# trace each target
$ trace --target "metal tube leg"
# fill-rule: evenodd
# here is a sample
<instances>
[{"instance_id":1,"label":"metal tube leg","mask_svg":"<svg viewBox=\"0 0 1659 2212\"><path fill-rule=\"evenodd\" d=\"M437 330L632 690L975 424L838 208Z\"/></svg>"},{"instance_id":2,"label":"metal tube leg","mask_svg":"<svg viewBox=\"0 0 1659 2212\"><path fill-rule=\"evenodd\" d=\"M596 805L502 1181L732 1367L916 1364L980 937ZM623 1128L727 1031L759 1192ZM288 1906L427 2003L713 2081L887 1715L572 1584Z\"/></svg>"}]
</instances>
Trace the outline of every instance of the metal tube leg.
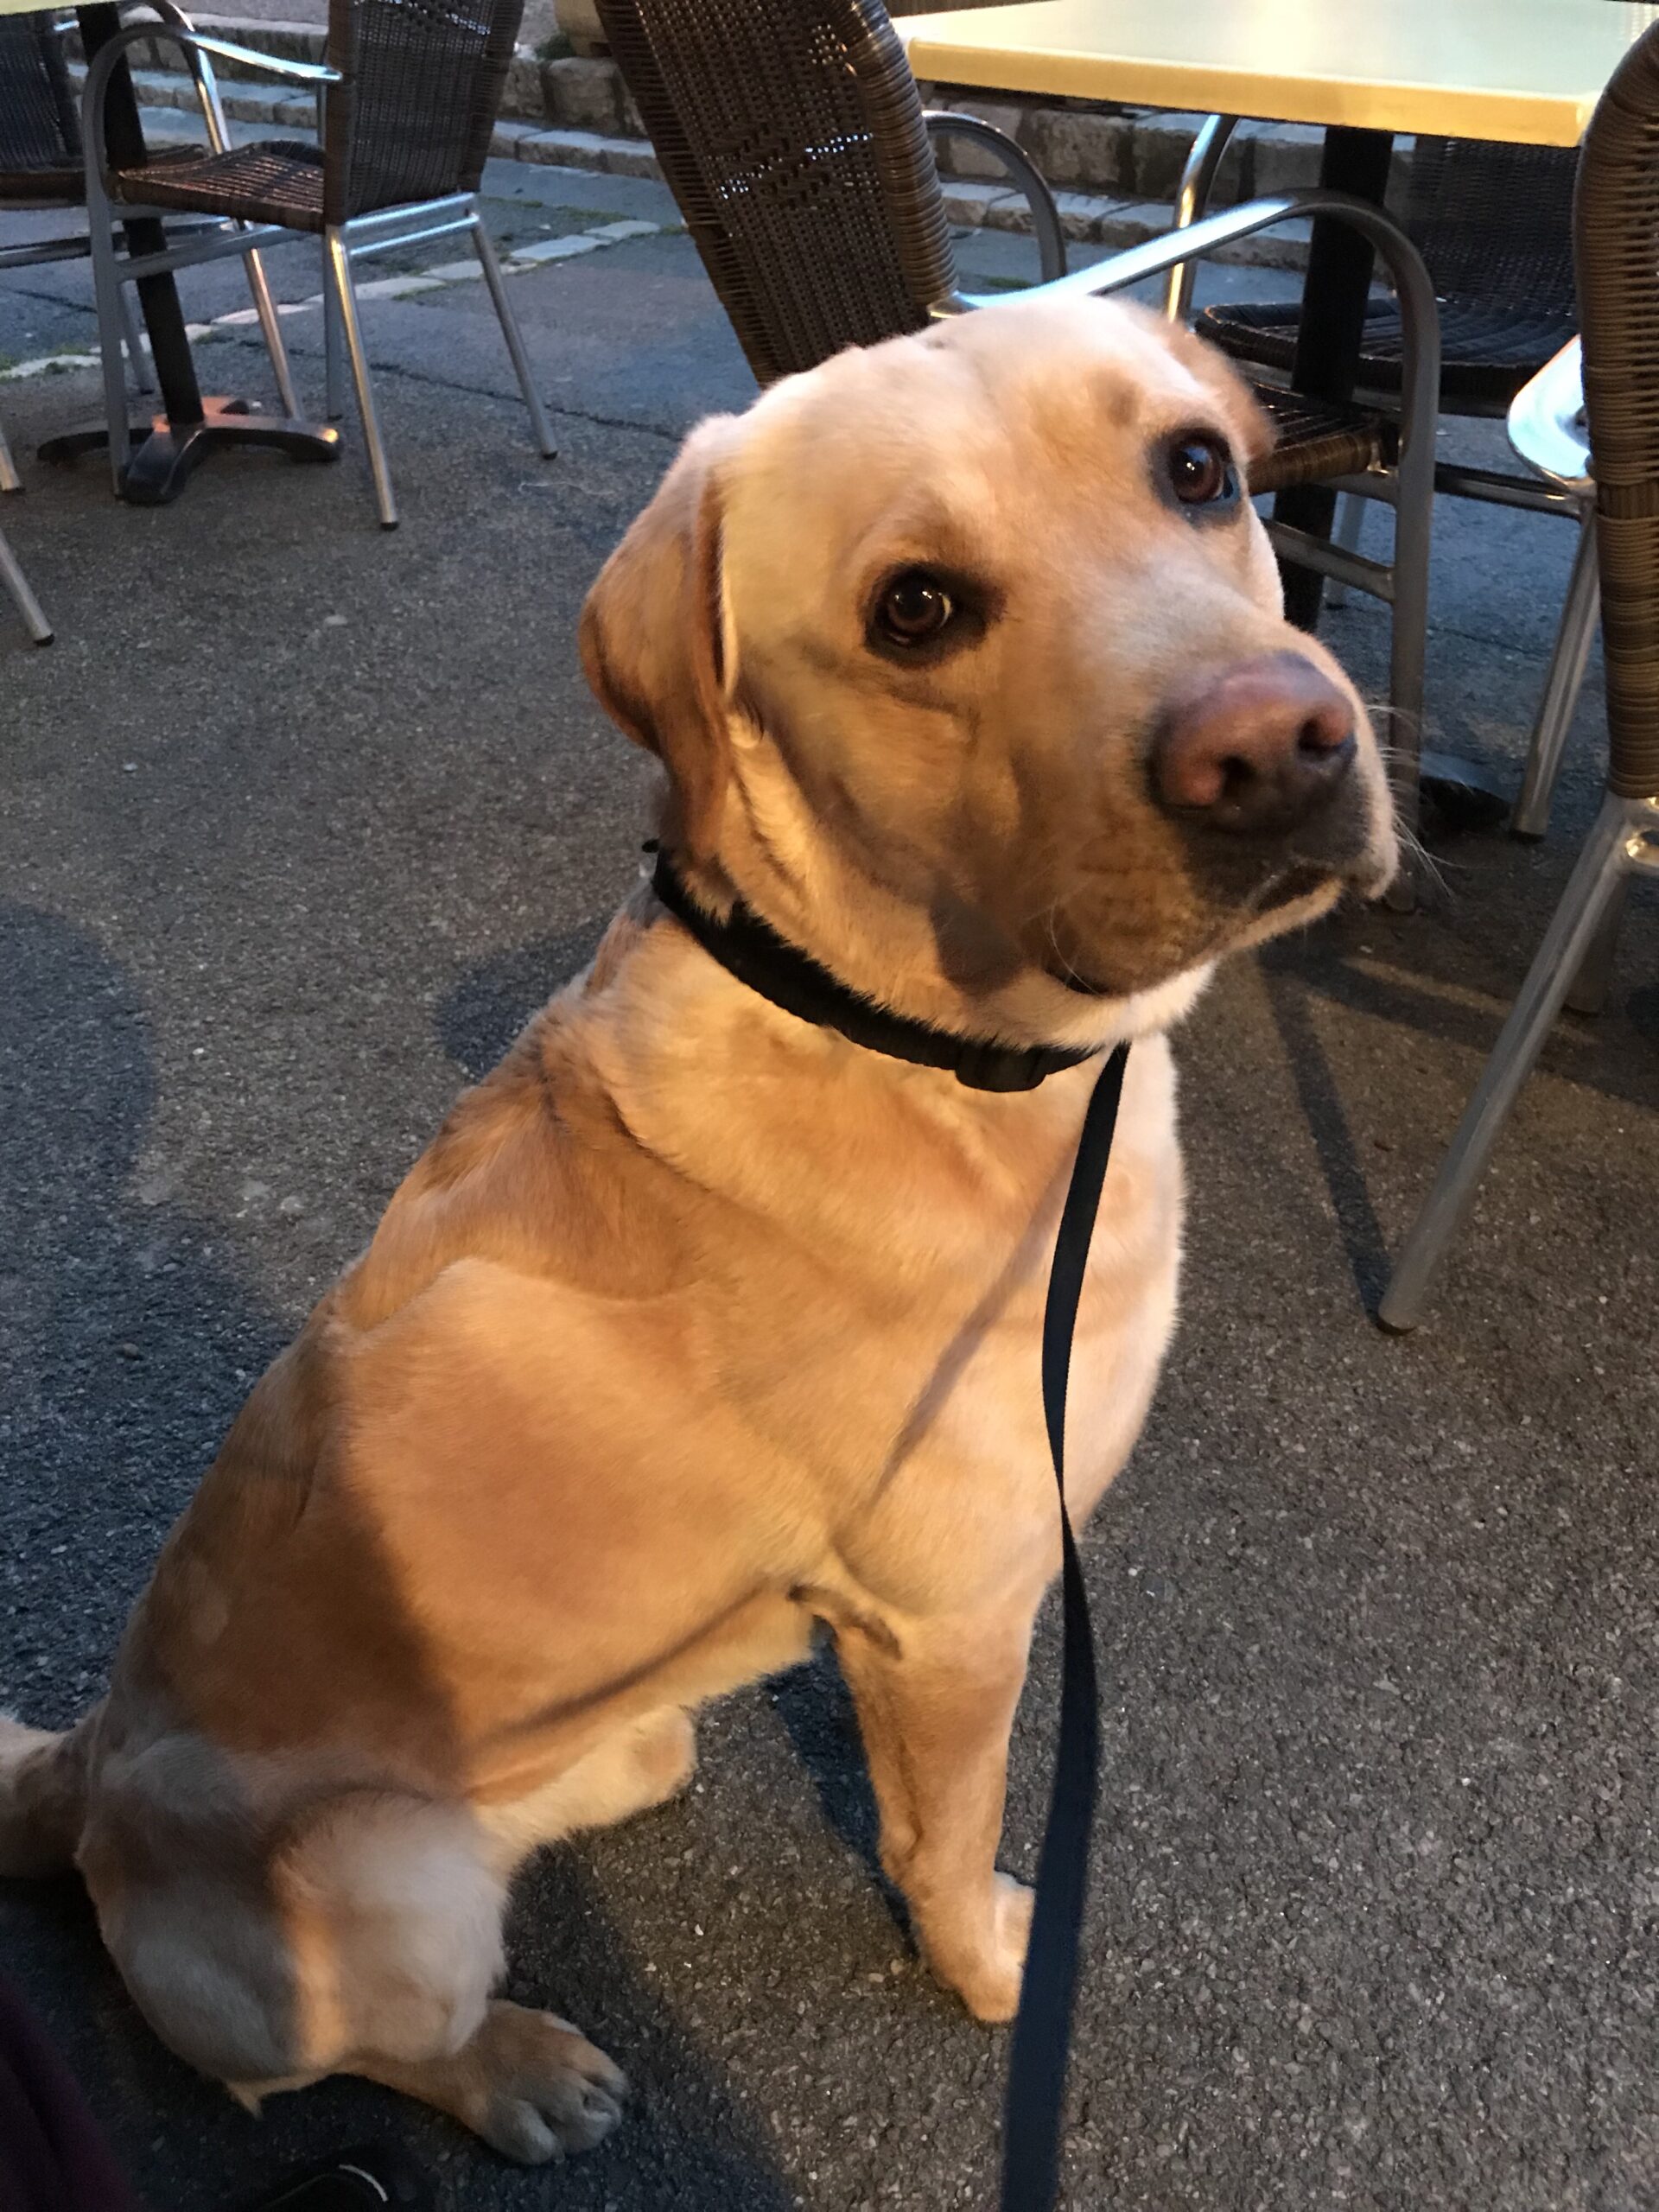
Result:
<instances>
[{"instance_id":1,"label":"metal tube leg","mask_svg":"<svg viewBox=\"0 0 1659 2212\"><path fill-rule=\"evenodd\" d=\"M1599 1015L1603 1010L1611 982L1620 931L1628 899L1630 877L1626 875L1608 903L1596 932L1569 985L1564 1003L1571 1012L1587 1016Z\"/></svg>"},{"instance_id":2,"label":"metal tube leg","mask_svg":"<svg viewBox=\"0 0 1659 2212\"><path fill-rule=\"evenodd\" d=\"M474 240L528 412L537 448L544 457L556 458L557 450L539 392L536 386L518 321L509 298L495 249L481 218L474 212L473 221Z\"/></svg>"},{"instance_id":3,"label":"metal tube leg","mask_svg":"<svg viewBox=\"0 0 1659 2212\"><path fill-rule=\"evenodd\" d=\"M1419 817L1421 734L1432 517L1427 502L1421 513L1403 499L1395 511L1393 573L1395 581L1390 647L1390 721L1386 734L1396 812L1403 831L1414 834ZM1396 912L1410 912L1415 904L1415 879L1408 843L1408 855L1388 895L1388 904Z\"/></svg>"},{"instance_id":4,"label":"metal tube leg","mask_svg":"<svg viewBox=\"0 0 1659 2212\"><path fill-rule=\"evenodd\" d=\"M35 643L43 645L51 642L54 632L3 533L0 533L0 582L3 582Z\"/></svg>"},{"instance_id":5,"label":"metal tube leg","mask_svg":"<svg viewBox=\"0 0 1659 2212\"><path fill-rule=\"evenodd\" d=\"M343 350L339 302L325 245L323 275L326 398L326 412L328 421L339 421L345 410L344 382L341 365Z\"/></svg>"},{"instance_id":6,"label":"metal tube leg","mask_svg":"<svg viewBox=\"0 0 1659 2212\"><path fill-rule=\"evenodd\" d=\"M0 493L16 493L22 491L22 483L9 445L4 435L3 428L0 426Z\"/></svg>"},{"instance_id":7,"label":"metal tube leg","mask_svg":"<svg viewBox=\"0 0 1659 2212\"><path fill-rule=\"evenodd\" d=\"M1351 553L1357 553L1364 519L1364 503L1356 494L1347 493L1339 498L1333 531L1333 542L1341 550ZM1334 580L1327 578L1325 594L1325 605L1333 607L1346 606L1348 598L1348 587Z\"/></svg>"},{"instance_id":8,"label":"metal tube leg","mask_svg":"<svg viewBox=\"0 0 1659 2212\"><path fill-rule=\"evenodd\" d=\"M340 226L330 226L325 233L331 284L337 299L339 315L351 365L359 411L368 452L378 515L383 527L396 528L398 519L359 323L346 237Z\"/></svg>"},{"instance_id":9,"label":"metal tube leg","mask_svg":"<svg viewBox=\"0 0 1659 2212\"><path fill-rule=\"evenodd\" d=\"M101 211L94 207L91 212L90 236L111 480L117 497L121 495L130 456L123 346L122 281L117 265L113 233L107 219L99 219Z\"/></svg>"},{"instance_id":10,"label":"metal tube leg","mask_svg":"<svg viewBox=\"0 0 1659 2212\"><path fill-rule=\"evenodd\" d=\"M398 504L391 496L391 473L385 463L385 441L380 436L380 418L374 406L374 385L370 384L370 357L363 352L363 328L356 317L356 293L352 286L352 256L345 246L345 232L331 227L327 232L327 265L340 312L340 328L345 335L345 350L352 359L352 381L356 386L356 409L363 426L363 442L370 451L370 474L374 476L374 504L380 512L380 526L392 531L398 524Z\"/></svg>"},{"instance_id":11,"label":"metal tube leg","mask_svg":"<svg viewBox=\"0 0 1659 2212\"><path fill-rule=\"evenodd\" d=\"M1555 1021L1571 985L1625 878L1633 806L1609 793L1560 902L1402 1253L1378 1313L1385 1328L1403 1332L1416 1327L1440 1264L1479 1182L1500 1131Z\"/></svg>"},{"instance_id":12,"label":"metal tube leg","mask_svg":"<svg viewBox=\"0 0 1659 2212\"><path fill-rule=\"evenodd\" d=\"M156 385L132 300L126 288L121 286L119 292L124 344L134 385L140 395L155 394Z\"/></svg>"},{"instance_id":13,"label":"metal tube leg","mask_svg":"<svg viewBox=\"0 0 1659 2212\"><path fill-rule=\"evenodd\" d=\"M289 419L297 419L302 414L280 327L280 319L271 296L260 254L251 251L243 257L250 290L267 347L283 415Z\"/></svg>"},{"instance_id":14,"label":"metal tube leg","mask_svg":"<svg viewBox=\"0 0 1659 2212\"><path fill-rule=\"evenodd\" d=\"M1593 508L1586 508L1550 663L1532 734L1522 785L1510 824L1512 835L1535 840L1546 835L1553 793L1599 616L1599 586Z\"/></svg>"}]
</instances>

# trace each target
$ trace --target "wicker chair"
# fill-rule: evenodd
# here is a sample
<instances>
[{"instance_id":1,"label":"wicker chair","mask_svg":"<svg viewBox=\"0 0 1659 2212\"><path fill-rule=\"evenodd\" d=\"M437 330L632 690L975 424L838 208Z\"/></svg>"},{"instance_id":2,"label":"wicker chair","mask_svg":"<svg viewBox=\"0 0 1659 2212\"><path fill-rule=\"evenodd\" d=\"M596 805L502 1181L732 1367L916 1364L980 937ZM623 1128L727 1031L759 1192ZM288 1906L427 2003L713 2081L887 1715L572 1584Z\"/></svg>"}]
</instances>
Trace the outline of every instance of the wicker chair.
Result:
<instances>
[{"instance_id":1,"label":"wicker chair","mask_svg":"<svg viewBox=\"0 0 1659 2212\"><path fill-rule=\"evenodd\" d=\"M1468 416L1503 416L1522 389L1572 338L1577 328L1571 229L1576 150L1423 137L1416 140L1402 226L1423 254L1438 292L1442 339L1441 412ZM1510 824L1517 836L1540 837L1547 827L1552 788L1597 620L1591 535L1586 525L1529 745L1528 766ZM1287 376L1294 357L1301 303L1294 301L1211 305L1198 316L1195 327L1242 364ZM1447 494L1560 514L1583 524L1585 510L1576 496L1531 477L1440 463L1435 488ZM1357 389L1383 408L1400 388L1402 324L1395 302L1378 300L1368 306ZM1178 226L1201 214L1236 118L1211 117L1196 136L1177 200ZM1338 514L1336 543L1356 547L1363 512L1360 497L1351 493ZM1172 277L1166 302L1171 315L1184 317L1190 305L1191 271Z\"/></svg>"},{"instance_id":2,"label":"wicker chair","mask_svg":"<svg viewBox=\"0 0 1659 2212\"><path fill-rule=\"evenodd\" d=\"M86 205L86 168L79 115L64 47L64 24L54 11L0 16L0 211L73 210ZM249 283L287 413L296 411L277 321L257 253L245 253ZM88 234L79 233L0 247L0 270L86 257L92 250ZM210 66L199 60L193 69L196 91L211 146L226 143L224 119ZM151 390L146 359L130 314L123 313L120 335L140 390ZM189 32L189 20L168 0L149 0L149 10L158 21ZM22 487L9 449L0 434L0 491L16 491Z\"/></svg>"},{"instance_id":3,"label":"wicker chair","mask_svg":"<svg viewBox=\"0 0 1659 2212\"><path fill-rule=\"evenodd\" d=\"M1659 875L1659 25L1630 49L1606 87L1582 147L1573 222L1583 351L1582 396L1594 485L1596 549L1603 597L1610 766L1606 795L1566 891L1402 1254L1380 1309L1383 1325L1397 1331L1414 1327L1508 1116L1580 974L1605 950L1626 887L1634 874ZM1552 464L1564 476L1572 470L1571 413L1580 394L1570 362L1563 362L1558 388L1563 458Z\"/></svg>"},{"instance_id":4,"label":"wicker chair","mask_svg":"<svg viewBox=\"0 0 1659 2212\"><path fill-rule=\"evenodd\" d=\"M877 341L985 303L960 293L929 131L915 85L880 0L597 0L605 32L715 289L760 381L810 366L846 346ZM1280 428L1280 448L1252 472L1253 492L1317 480L1377 480L1397 503L1396 556L1388 567L1275 526L1276 543L1299 562L1393 601L1395 792L1403 815L1415 816L1439 345L1431 291L1416 251L1376 208L1322 192L1281 194L1059 279L1046 292L1110 293L1277 222L1323 211L1338 215L1371 237L1400 286L1408 332L1406 403L1398 423L1369 410L1325 405L1267 389L1260 395Z\"/></svg>"},{"instance_id":5,"label":"wicker chair","mask_svg":"<svg viewBox=\"0 0 1659 2212\"><path fill-rule=\"evenodd\" d=\"M485 0L475 7L448 0L331 0L326 60L321 65L288 60L170 26L165 33L127 31L102 48L87 77L84 133L89 145L101 145L103 103L111 72L125 46L140 35L171 35L187 50L310 87L319 98L319 143L265 140L136 172L88 168L88 194L100 212L205 214L247 223L257 245L317 236L324 244L331 411L334 411L334 339L344 333L382 525L395 527L398 518L361 334L351 264L364 256L443 235L467 233L481 264L540 451L550 458L556 450L494 249L474 200L522 15L522 0ZM104 315L105 389L115 376L108 336L120 287L150 273L187 266L229 249L190 245L142 260L118 257L109 223L94 223L94 258ZM111 438L111 461L118 484L127 460L125 442Z\"/></svg>"}]
</instances>

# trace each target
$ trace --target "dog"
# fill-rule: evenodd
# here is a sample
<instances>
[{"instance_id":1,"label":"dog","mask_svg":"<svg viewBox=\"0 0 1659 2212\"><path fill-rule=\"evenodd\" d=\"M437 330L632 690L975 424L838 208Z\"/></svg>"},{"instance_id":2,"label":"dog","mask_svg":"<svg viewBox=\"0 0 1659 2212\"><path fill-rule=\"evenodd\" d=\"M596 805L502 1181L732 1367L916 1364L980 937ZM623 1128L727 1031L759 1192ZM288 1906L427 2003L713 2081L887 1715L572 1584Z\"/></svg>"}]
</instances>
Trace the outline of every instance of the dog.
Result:
<instances>
[{"instance_id":1,"label":"dog","mask_svg":"<svg viewBox=\"0 0 1659 2212\"><path fill-rule=\"evenodd\" d=\"M982 2020L1005 2020L1018 2003L1031 1897L996 1868L1007 1741L1059 1536L1039 1404L1038 1344L1048 1262L1099 1052L1135 1039L1077 1330L1069 1411L1068 1503L1081 1523L1125 1460L1144 1419L1175 1318L1183 1198L1169 1032L1224 957L1386 886L1397 856L1385 776L1362 702L1323 646L1285 624L1276 569L1247 485L1268 431L1244 385L1198 340L1126 305L1006 302L830 362L696 429L592 589L579 642L599 702L664 768L659 834L686 921L643 882L594 957L450 1114L357 1259L253 1390L130 1618L104 1701L67 1734L5 1723L0 1737L0 1865L15 1872L78 1866L131 1997L177 2054L249 2101L344 2070L444 2108L511 2158L533 2162L596 2145L621 2115L623 2075L568 2021L496 1999L508 1882L536 1847L663 1802L692 1774L697 1707L801 1659L826 1624L855 1705L880 1819L880 1853L931 1968ZM790 1011L709 948L740 910L786 962L970 1068L1047 1067L1027 1089L996 1090Z\"/></svg>"}]
</instances>

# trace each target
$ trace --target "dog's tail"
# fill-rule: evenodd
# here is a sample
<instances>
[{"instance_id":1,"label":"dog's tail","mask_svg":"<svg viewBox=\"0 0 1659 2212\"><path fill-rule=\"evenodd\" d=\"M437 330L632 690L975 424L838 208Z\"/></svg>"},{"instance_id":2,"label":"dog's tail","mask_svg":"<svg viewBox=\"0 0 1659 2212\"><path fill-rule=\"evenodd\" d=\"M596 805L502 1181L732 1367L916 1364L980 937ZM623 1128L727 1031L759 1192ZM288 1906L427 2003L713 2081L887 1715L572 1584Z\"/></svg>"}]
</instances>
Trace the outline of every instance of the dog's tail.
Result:
<instances>
[{"instance_id":1,"label":"dog's tail","mask_svg":"<svg viewBox=\"0 0 1659 2212\"><path fill-rule=\"evenodd\" d=\"M88 1720L65 1733L40 1730L0 1713L0 1875L36 1877L60 1872L72 1865L80 1839L86 1800Z\"/></svg>"}]
</instances>

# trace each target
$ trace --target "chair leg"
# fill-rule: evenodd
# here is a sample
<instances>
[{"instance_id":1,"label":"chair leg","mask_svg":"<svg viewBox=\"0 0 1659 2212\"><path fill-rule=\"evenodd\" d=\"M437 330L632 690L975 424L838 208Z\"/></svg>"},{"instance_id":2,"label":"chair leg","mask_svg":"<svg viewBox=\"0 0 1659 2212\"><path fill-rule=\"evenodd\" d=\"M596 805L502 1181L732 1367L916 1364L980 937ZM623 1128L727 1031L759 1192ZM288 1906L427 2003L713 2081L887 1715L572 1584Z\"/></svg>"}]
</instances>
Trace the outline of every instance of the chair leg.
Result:
<instances>
[{"instance_id":1,"label":"chair leg","mask_svg":"<svg viewBox=\"0 0 1659 2212\"><path fill-rule=\"evenodd\" d=\"M536 385L517 318L510 301L495 249L482 219L474 210L473 219L474 241L527 410L537 449L546 458L556 458L557 450L539 392Z\"/></svg>"},{"instance_id":2,"label":"chair leg","mask_svg":"<svg viewBox=\"0 0 1659 2212\"><path fill-rule=\"evenodd\" d=\"M325 248L323 276L326 399L326 415L329 421L339 421L345 410L345 397L342 364L343 348L339 302Z\"/></svg>"},{"instance_id":3,"label":"chair leg","mask_svg":"<svg viewBox=\"0 0 1659 2212\"><path fill-rule=\"evenodd\" d=\"M1586 509L1545 684L1529 745L1525 773L1510 824L1511 833L1519 838L1539 839L1547 832L1553 794L1599 616L1599 585L1593 511Z\"/></svg>"},{"instance_id":4,"label":"chair leg","mask_svg":"<svg viewBox=\"0 0 1659 2212\"><path fill-rule=\"evenodd\" d=\"M1609 793L1428 1196L1412 1229L1379 1309L1379 1319L1389 1331L1406 1332L1418 1325L1431 1287L1516 1097L1541 1052L1575 977L1622 891L1629 864L1626 849L1635 823L1647 815L1640 802L1626 801Z\"/></svg>"},{"instance_id":5,"label":"chair leg","mask_svg":"<svg viewBox=\"0 0 1659 2212\"><path fill-rule=\"evenodd\" d=\"M384 528L397 527L398 515L389 473L366 355L363 343L346 240L342 228L330 226L325 235L331 285L336 298L340 320L351 365L359 411L369 456L378 516Z\"/></svg>"},{"instance_id":6,"label":"chair leg","mask_svg":"<svg viewBox=\"0 0 1659 2212\"><path fill-rule=\"evenodd\" d=\"M270 289L261 255L251 251L243 257L250 290L268 351L283 415L290 420L299 418L301 410L281 330L280 321Z\"/></svg>"},{"instance_id":7,"label":"chair leg","mask_svg":"<svg viewBox=\"0 0 1659 2212\"><path fill-rule=\"evenodd\" d=\"M54 632L3 534L0 532L0 577L35 644L44 645L51 642Z\"/></svg>"},{"instance_id":8,"label":"chair leg","mask_svg":"<svg viewBox=\"0 0 1659 2212\"><path fill-rule=\"evenodd\" d=\"M1345 493L1339 497L1332 541L1340 550L1351 553L1357 553L1364 518L1364 502L1353 493ZM1338 607L1346 606L1348 600L1348 587L1333 579L1326 579L1325 596L1326 607Z\"/></svg>"},{"instance_id":9,"label":"chair leg","mask_svg":"<svg viewBox=\"0 0 1659 2212\"><path fill-rule=\"evenodd\" d=\"M140 395L153 395L157 388L149 354L144 346L134 302L127 289L122 286L119 293L124 345L135 389Z\"/></svg>"},{"instance_id":10,"label":"chair leg","mask_svg":"<svg viewBox=\"0 0 1659 2212\"><path fill-rule=\"evenodd\" d=\"M123 282L118 264L112 226L94 211L89 229L111 480L116 496L120 497L131 454L124 360L124 322Z\"/></svg>"},{"instance_id":11,"label":"chair leg","mask_svg":"<svg viewBox=\"0 0 1659 2212\"><path fill-rule=\"evenodd\" d=\"M3 427L0 427L0 493L19 493L22 489L21 479L16 469L11 451L4 435Z\"/></svg>"},{"instance_id":12,"label":"chair leg","mask_svg":"<svg viewBox=\"0 0 1659 2212\"><path fill-rule=\"evenodd\" d=\"M1390 774L1398 819L1408 842L1408 857L1388 895L1388 905L1396 912L1412 911L1416 897L1415 872L1408 846L1419 820L1421 761L1433 505L1432 487L1418 509L1402 498L1395 509L1390 651L1390 722L1385 735L1389 750Z\"/></svg>"},{"instance_id":13,"label":"chair leg","mask_svg":"<svg viewBox=\"0 0 1659 2212\"><path fill-rule=\"evenodd\" d=\"M1611 984L1620 931L1628 900L1629 878L1627 874L1607 905L1599 925L1570 983L1564 1002L1569 1011L1592 1018L1602 1013Z\"/></svg>"}]
</instances>

